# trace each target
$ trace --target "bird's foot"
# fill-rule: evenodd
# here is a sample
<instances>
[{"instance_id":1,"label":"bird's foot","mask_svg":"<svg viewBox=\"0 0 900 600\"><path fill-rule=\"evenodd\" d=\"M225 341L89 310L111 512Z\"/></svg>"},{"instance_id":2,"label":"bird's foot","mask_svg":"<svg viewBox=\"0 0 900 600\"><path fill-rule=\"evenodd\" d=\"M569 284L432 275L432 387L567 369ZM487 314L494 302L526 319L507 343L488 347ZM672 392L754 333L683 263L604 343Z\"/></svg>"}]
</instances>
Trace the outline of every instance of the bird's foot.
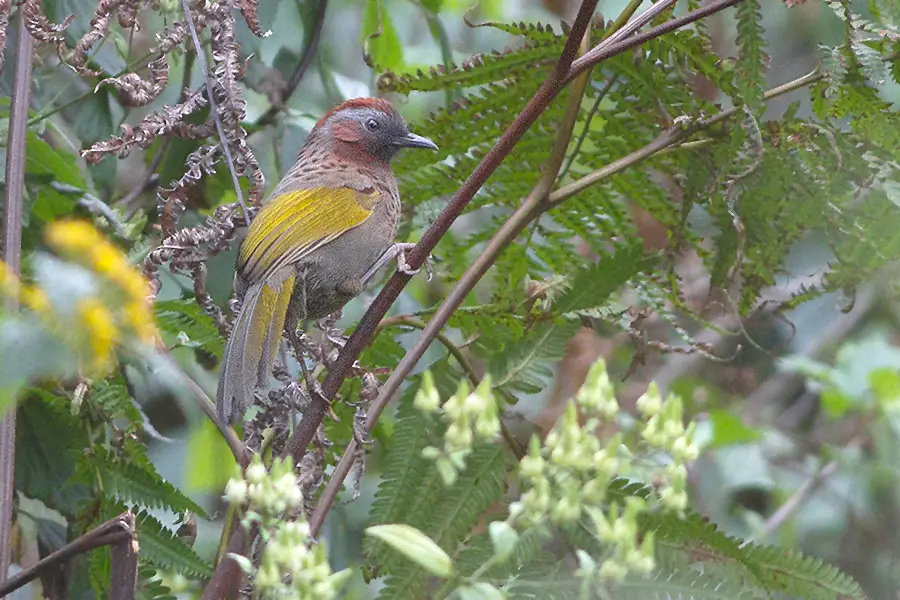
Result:
<instances>
[{"instance_id":1,"label":"bird's foot","mask_svg":"<svg viewBox=\"0 0 900 600\"><path fill-rule=\"evenodd\" d=\"M420 272L420 268L413 269L408 263L405 255L407 251L412 249L417 244L409 243L400 243L395 245L399 247L396 258L398 271L410 276L414 276ZM431 281L433 277L432 257L429 253L424 262L427 274L427 281Z\"/></svg>"}]
</instances>

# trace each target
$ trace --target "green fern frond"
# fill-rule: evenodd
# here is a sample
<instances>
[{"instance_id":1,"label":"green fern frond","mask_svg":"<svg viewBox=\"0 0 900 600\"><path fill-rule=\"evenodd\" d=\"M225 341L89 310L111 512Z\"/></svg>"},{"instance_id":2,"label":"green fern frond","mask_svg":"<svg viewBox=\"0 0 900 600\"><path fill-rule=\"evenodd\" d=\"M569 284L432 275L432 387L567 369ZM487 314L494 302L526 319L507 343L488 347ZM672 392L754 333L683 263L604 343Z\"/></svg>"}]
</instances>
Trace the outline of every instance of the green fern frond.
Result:
<instances>
[{"instance_id":1,"label":"green fern frond","mask_svg":"<svg viewBox=\"0 0 900 600\"><path fill-rule=\"evenodd\" d=\"M683 570L675 572L658 571L651 577L628 576L623 583L612 586L610 592L615 598L625 600L757 600L763 598L734 581L710 576L691 570Z\"/></svg>"},{"instance_id":2,"label":"green fern frond","mask_svg":"<svg viewBox=\"0 0 900 600\"><path fill-rule=\"evenodd\" d=\"M223 355L224 343L214 322L210 316L205 313L195 301L188 299L179 299L157 302L155 306L156 319L161 330L176 337L183 332L193 344L200 347L219 358Z\"/></svg>"},{"instance_id":3,"label":"green fern frond","mask_svg":"<svg viewBox=\"0 0 900 600\"><path fill-rule=\"evenodd\" d=\"M159 567L191 577L209 577L213 571L212 566L202 559L180 539L148 513L141 511L136 514L137 527L141 558L150 564Z\"/></svg>"},{"instance_id":4,"label":"green fern frond","mask_svg":"<svg viewBox=\"0 0 900 600\"><path fill-rule=\"evenodd\" d=\"M108 379L96 382L91 386L89 391L91 400L104 411L109 419L126 418L133 424L141 424L143 420L140 410L136 407L124 380L120 375Z\"/></svg>"},{"instance_id":5,"label":"green fern frond","mask_svg":"<svg viewBox=\"0 0 900 600\"><path fill-rule=\"evenodd\" d=\"M554 34L549 27L530 30L526 27L513 32L509 26L498 26L498 28L514 35L523 35L526 41L518 47L502 51L474 55L459 65L441 66L433 67L426 73L420 69L415 73L393 73L389 71L379 76L378 87L381 92L394 92L407 94L413 91L435 91L451 88L456 89L467 88L515 77L528 71L548 66L559 56L565 42L565 36Z\"/></svg>"},{"instance_id":6,"label":"green fern frond","mask_svg":"<svg viewBox=\"0 0 900 600\"><path fill-rule=\"evenodd\" d=\"M566 317L577 317L585 312L605 305L609 297L637 273L642 272L652 266L652 261L639 247L632 247L618 252L609 258L601 258L597 264L580 269L573 278L570 289L557 300L555 308Z\"/></svg>"},{"instance_id":7,"label":"green fern frond","mask_svg":"<svg viewBox=\"0 0 900 600\"><path fill-rule=\"evenodd\" d=\"M737 42L739 49L739 55L736 67L736 86L740 99L751 111L754 115L761 116L764 107L763 94L765 90L765 33L762 23L762 14L759 0L746 0L736 6L737 30Z\"/></svg>"},{"instance_id":8,"label":"green fern frond","mask_svg":"<svg viewBox=\"0 0 900 600\"><path fill-rule=\"evenodd\" d=\"M170 588L164 584L156 570L148 567L139 567L139 578L137 592L137 600L176 600L176 596L172 592Z\"/></svg>"},{"instance_id":9,"label":"green fern frond","mask_svg":"<svg viewBox=\"0 0 900 600\"><path fill-rule=\"evenodd\" d=\"M553 373L552 369L556 362L562 358L565 352L565 346L577 327L574 323L550 323L538 324L525 334L521 339L510 345L501 353L495 356L490 365L490 371L494 388L527 393L536 393L545 388Z\"/></svg>"},{"instance_id":10,"label":"green fern frond","mask_svg":"<svg viewBox=\"0 0 900 600\"><path fill-rule=\"evenodd\" d=\"M189 511L206 519L206 514L202 508L159 475L153 468L141 467L116 458L111 452L98 452L87 458L90 463L90 467L94 470L102 483L104 493L115 499L150 508L165 509L178 513Z\"/></svg>"},{"instance_id":11,"label":"green fern frond","mask_svg":"<svg viewBox=\"0 0 900 600\"><path fill-rule=\"evenodd\" d=\"M448 552L454 551L459 543L463 541L487 509L501 497L506 488L507 475L513 464L507 449L499 445L488 445L477 448L466 460L466 469L450 488L445 488L439 477L430 477L425 489L434 488L438 491L438 502L416 502L404 522L417 527ZM429 576L420 566L400 557L390 569L390 573L379 596L380 600L420 598L427 588ZM436 472L432 464L431 472ZM430 496L427 490L423 495Z\"/></svg>"},{"instance_id":12,"label":"green fern frond","mask_svg":"<svg viewBox=\"0 0 900 600\"><path fill-rule=\"evenodd\" d=\"M415 525L407 520L419 502L424 502L433 507L435 498L427 494L431 480L438 477L432 461L427 460L421 456L422 450L437 440L441 431L432 431L435 425L412 404L422 378L418 377L411 381L398 405L391 441L386 451L381 479L369 513L369 525L404 522ZM445 358L431 367L437 389L444 399L456 391L460 377ZM364 541L363 548L367 556L388 568L392 566L391 554L382 543L368 536ZM400 561L405 560L397 556L393 557Z\"/></svg>"}]
</instances>

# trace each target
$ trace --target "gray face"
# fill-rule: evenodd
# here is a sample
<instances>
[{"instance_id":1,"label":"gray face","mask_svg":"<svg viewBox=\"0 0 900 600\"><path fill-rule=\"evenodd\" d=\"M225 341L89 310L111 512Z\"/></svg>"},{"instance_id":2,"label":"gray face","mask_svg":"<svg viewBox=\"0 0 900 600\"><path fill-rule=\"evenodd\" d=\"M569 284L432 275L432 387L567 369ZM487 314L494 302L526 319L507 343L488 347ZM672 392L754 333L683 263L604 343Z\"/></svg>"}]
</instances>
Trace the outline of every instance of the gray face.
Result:
<instances>
[{"instance_id":1,"label":"gray face","mask_svg":"<svg viewBox=\"0 0 900 600\"><path fill-rule=\"evenodd\" d=\"M427 138L411 133L405 120L397 113L390 114L374 108L355 108L342 111L339 115L341 120L348 119L356 122L360 137L359 142L369 154L389 161L400 148L417 148L437 150L437 146Z\"/></svg>"}]
</instances>

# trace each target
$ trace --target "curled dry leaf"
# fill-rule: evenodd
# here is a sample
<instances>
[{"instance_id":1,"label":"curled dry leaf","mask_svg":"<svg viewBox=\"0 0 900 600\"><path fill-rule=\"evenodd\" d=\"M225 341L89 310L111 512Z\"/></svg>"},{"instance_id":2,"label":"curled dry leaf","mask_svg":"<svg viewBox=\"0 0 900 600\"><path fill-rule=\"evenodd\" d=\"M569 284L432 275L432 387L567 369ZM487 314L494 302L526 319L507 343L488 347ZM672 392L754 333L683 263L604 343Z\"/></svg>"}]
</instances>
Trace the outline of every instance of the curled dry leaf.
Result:
<instances>
[{"instance_id":1,"label":"curled dry leaf","mask_svg":"<svg viewBox=\"0 0 900 600\"><path fill-rule=\"evenodd\" d=\"M108 31L109 23L112 12L117 9L124 0L100 0L90 23L90 27L77 43L69 63L78 73L84 76L98 76L103 73L87 68L88 52L96 42L105 37Z\"/></svg>"},{"instance_id":2,"label":"curled dry leaf","mask_svg":"<svg viewBox=\"0 0 900 600\"><path fill-rule=\"evenodd\" d=\"M70 15L61 24L55 24L49 21L43 11L41 0L26 0L21 7L25 20L26 29L38 42L57 44L58 54L62 54L65 48L64 44L65 40L64 32L74 19L74 15Z\"/></svg>"},{"instance_id":3,"label":"curled dry leaf","mask_svg":"<svg viewBox=\"0 0 900 600\"><path fill-rule=\"evenodd\" d=\"M136 73L128 73L121 76L102 80L98 86L107 85L114 87L118 91L120 102L127 106L142 106L148 104L159 96L165 88L168 81L169 70L166 56L164 55L148 64L150 78L144 79Z\"/></svg>"},{"instance_id":4,"label":"curled dry leaf","mask_svg":"<svg viewBox=\"0 0 900 600\"><path fill-rule=\"evenodd\" d=\"M83 158L90 163L97 163L107 155L114 154L120 158L127 157L134 146L146 149L156 137L170 133L177 134L176 129L186 116L194 113L206 104L206 100L200 92L188 93L187 99L182 103L168 106L147 116L135 126L127 124L122 125L123 135L110 138L96 143L82 153Z\"/></svg>"},{"instance_id":5,"label":"curled dry leaf","mask_svg":"<svg viewBox=\"0 0 900 600\"><path fill-rule=\"evenodd\" d=\"M239 6L241 13L245 20L250 30L258 37L267 37L267 32L264 32L261 27L258 16L258 0L239 0Z\"/></svg>"}]
</instances>

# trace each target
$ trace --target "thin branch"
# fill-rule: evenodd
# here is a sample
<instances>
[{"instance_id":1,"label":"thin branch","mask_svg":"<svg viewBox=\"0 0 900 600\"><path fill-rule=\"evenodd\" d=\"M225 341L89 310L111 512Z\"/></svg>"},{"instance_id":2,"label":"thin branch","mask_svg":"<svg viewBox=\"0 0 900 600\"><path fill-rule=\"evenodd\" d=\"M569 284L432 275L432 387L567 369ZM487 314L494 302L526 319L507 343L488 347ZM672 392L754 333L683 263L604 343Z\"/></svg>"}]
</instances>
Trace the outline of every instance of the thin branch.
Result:
<instances>
[{"instance_id":1,"label":"thin branch","mask_svg":"<svg viewBox=\"0 0 900 600\"><path fill-rule=\"evenodd\" d=\"M321 37L327 9L327 0L318 0L312 26L308 36L307 42L302 52L298 65L284 89L279 106L274 104L258 119L257 125L264 125L272 123L280 112L286 107L288 99L295 91L307 71L313 63Z\"/></svg>"},{"instance_id":2,"label":"thin branch","mask_svg":"<svg viewBox=\"0 0 900 600\"><path fill-rule=\"evenodd\" d=\"M570 154L565 166L561 171L557 180L562 180L571 168L578 156L589 131L592 120L598 111L599 107L603 100L615 84L619 77L619 73L614 73L599 91L594 103L588 113L582 130Z\"/></svg>"},{"instance_id":3,"label":"thin branch","mask_svg":"<svg viewBox=\"0 0 900 600\"><path fill-rule=\"evenodd\" d=\"M249 228L250 220L249 211L244 201L239 180L222 121L214 96L213 81L209 73L205 52L199 39L189 4L190 0L182 0L182 4L186 23L191 35L195 50L199 67L204 78L210 112L214 119L221 147L232 178L238 202L242 209L246 224Z\"/></svg>"},{"instance_id":4,"label":"thin branch","mask_svg":"<svg viewBox=\"0 0 900 600\"><path fill-rule=\"evenodd\" d=\"M55 566L76 556L106 545L113 545L126 541L130 542L135 539L134 516L131 512L126 512L100 525L52 553L29 568L18 573L4 582L0 586L0 598L4 597L35 579Z\"/></svg>"},{"instance_id":5,"label":"thin branch","mask_svg":"<svg viewBox=\"0 0 900 600\"><path fill-rule=\"evenodd\" d=\"M599 63L643 44L651 40L681 28L730 7L739 4L745 0L719 0L679 17L671 19L658 26L636 35L627 37L647 21L642 21L643 15L653 12L653 16L674 5L675 1L663 0L654 5L634 21L581 57L573 62L568 79L571 80L585 70Z\"/></svg>"},{"instance_id":6,"label":"thin branch","mask_svg":"<svg viewBox=\"0 0 900 600\"><path fill-rule=\"evenodd\" d=\"M795 491L764 523L763 530L758 538L764 538L772 534L778 529L796 512L811 493L826 479L836 472L839 465L836 460L830 462L818 469L805 481ZM741 548L755 542L754 537L749 537L742 543Z\"/></svg>"},{"instance_id":7,"label":"thin branch","mask_svg":"<svg viewBox=\"0 0 900 600\"><path fill-rule=\"evenodd\" d=\"M479 387L481 379L459 347L443 332L439 332L435 339L442 343L459 364L473 387ZM382 330L388 327L397 325L413 327L423 331L427 326L427 322L414 316L406 315L400 315L383 319L376 330L376 335ZM522 444L509 429L502 418L500 421L501 435L515 456L519 459L524 458L526 450Z\"/></svg>"},{"instance_id":8,"label":"thin branch","mask_svg":"<svg viewBox=\"0 0 900 600\"><path fill-rule=\"evenodd\" d=\"M218 418L215 404L195 381L184 372L171 356L163 353L163 359L174 372L191 394L197 404L207 417L216 425L229 447L236 461L244 469L249 462L249 452L232 427L224 423Z\"/></svg>"},{"instance_id":9,"label":"thin branch","mask_svg":"<svg viewBox=\"0 0 900 600\"><path fill-rule=\"evenodd\" d=\"M480 382L480 378L475 371L471 364L462 352L459 347L442 332L435 337L446 348L459 364L465 374L472 384L477 387ZM427 326L427 322L417 317L406 315L399 315L386 318L381 321L376 329L375 335L387 328L394 326L409 326L423 331Z\"/></svg>"},{"instance_id":10,"label":"thin branch","mask_svg":"<svg viewBox=\"0 0 900 600\"><path fill-rule=\"evenodd\" d=\"M3 233L4 261L9 269L16 274L20 272L23 203L25 176L27 123L31 89L31 76L33 52L33 39L26 29L24 11L20 10L18 16L16 66L8 131L5 182L4 226ZM16 425L16 410L11 406L0 420L0 582L6 580L11 557ZM10 308L15 308L15 300L11 295L8 301Z\"/></svg>"}]
</instances>

